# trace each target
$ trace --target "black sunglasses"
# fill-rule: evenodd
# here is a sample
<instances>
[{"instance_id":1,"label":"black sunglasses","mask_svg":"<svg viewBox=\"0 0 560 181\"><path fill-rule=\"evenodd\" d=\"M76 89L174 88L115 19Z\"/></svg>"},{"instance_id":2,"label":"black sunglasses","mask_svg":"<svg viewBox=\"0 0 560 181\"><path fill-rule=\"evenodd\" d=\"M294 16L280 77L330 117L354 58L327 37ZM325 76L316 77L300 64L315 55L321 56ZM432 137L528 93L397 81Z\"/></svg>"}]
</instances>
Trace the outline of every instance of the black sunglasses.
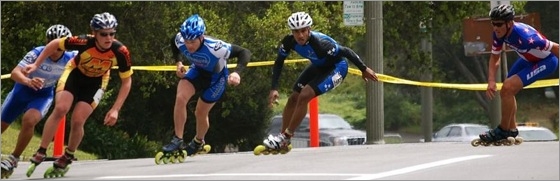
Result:
<instances>
[{"instance_id":1,"label":"black sunglasses","mask_svg":"<svg viewBox=\"0 0 560 181\"><path fill-rule=\"evenodd\" d=\"M113 36L117 33L115 32L107 33L103 32L98 33L103 37L109 36Z\"/></svg>"},{"instance_id":2,"label":"black sunglasses","mask_svg":"<svg viewBox=\"0 0 560 181\"><path fill-rule=\"evenodd\" d=\"M501 27L506 23L502 22L497 22L499 23L496 22L492 22L491 24L496 27Z\"/></svg>"}]
</instances>

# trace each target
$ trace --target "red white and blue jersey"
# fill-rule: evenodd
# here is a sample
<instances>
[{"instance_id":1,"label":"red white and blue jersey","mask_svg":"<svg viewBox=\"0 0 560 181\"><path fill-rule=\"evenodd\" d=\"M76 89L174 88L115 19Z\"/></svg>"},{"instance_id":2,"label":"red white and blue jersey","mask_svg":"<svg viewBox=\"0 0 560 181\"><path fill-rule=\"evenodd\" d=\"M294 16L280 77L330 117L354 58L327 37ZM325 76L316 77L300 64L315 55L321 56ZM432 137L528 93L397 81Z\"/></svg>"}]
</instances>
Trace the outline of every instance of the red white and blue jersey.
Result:
<instances>
[{"instance_id":1,"label":"red white and blue jersey","mask_svg":"<svg viewBox=\"0 0 560 181\"><path fill-rule=\"evenodd\" d=\"M514 26L511 28L513 29L510 35L502 39L497 37L494 32L493 35L492 54L499 54L502 50L503 44L504 42L512 49L516 51L521 58L527 61L532 62L538 62L544 59L550 55L552 47L552 43L531 26L523 23L518 22L514 22Z\"/></svg>"}]
</instances>

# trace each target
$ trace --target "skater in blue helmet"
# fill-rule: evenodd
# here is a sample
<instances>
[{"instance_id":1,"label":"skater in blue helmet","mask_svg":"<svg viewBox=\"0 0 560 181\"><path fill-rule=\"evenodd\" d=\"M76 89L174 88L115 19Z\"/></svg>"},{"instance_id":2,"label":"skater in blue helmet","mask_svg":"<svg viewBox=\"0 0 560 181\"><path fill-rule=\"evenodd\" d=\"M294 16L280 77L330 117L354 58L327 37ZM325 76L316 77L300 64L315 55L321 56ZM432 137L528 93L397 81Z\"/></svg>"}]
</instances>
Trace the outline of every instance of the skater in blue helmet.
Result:
<instances>
[{"instance_id":1,"label":"skater in blue helmet","mask_svg":"<svg viewBox=\"0 0 560 181\"><path fill-rule=\"evenodd\" d=\"M514 21L515 12L513 6L504 4L492 8L489 14L493 28L493 35L492 53L489 60L488 79L488 85L486 94L489 99L493 99L497 90L495 75L500 63L500 55L504 43L517 52L519 57L510 69L500 91L502 115L500 125L493 129L480 135L481 140L487 142L493 142L505 139L509 137L515 137L519 134L516 128L516 116L517 108L515 96L524 87L529 85L540 79L544 78L554 72L558 67L558 59L559 47L558 43L550 41L543 35L529 25L519 22Z\"/></svg>"},{"instance_id":2,"label":"skater in blue helmet","mask_svg":"<svg viewBox=\"0 0 560 181\"><path fill-rule=\"evenodd\" d=\"M5 160L1 161L2 178L8 178L17 166L20 156L27 146L33 136L35 126L46 114L53 100L55 85L62 74L65 66L70 59L74 57L76 53L62 50L58 50L48 57L40 70L28 75L24 74L23 70L26 65L34 63L39 55L45 48L45 46L39 46L28 52L19 63L11 72L11 78L16 82L13 88L8 94L2 106L1 119L1 130L2 134L22 113L22 125L16 145L11 155ZM65 37L72 36L71 31L64 25L57 24L48 28L46 32L47 43L55 39Z\"/></svg>"},{"instance_id":3,"label":"skater in blue helmet","mask_svg":"<svg viewBox=\"0 0 560 181\"><path fill-rule=\"evenodd\" d=\"M244 69L250 60L252 54L248 49L205 35L206 28L204 20L198 14L194 14L186 19L181 25L178 33L172 37L172 51L177 67L176 75L180 78L178 85L174 109L174 135L170 143L162 147L164 152L176 151L183 146L183 139L184 129L187 117L187 111L185 108L190 98L197 92L201 92L196 105L194 112L196 119L196 135L186 146L187 155L191 155L200 150L205 143L204 138L209 128L209 120L208 115L210 110L223 95L228 84L234 86L239 85L241 80L239 73ZM228 59L237 57L237 68L230 73L226 66ZM188 70L184 67L182 58L183 56L187 58L190 63Z\"/></svg>"},{"instance_id":4,"label":"skater in blue helmet","mask_svg":"<svg viewBox=\"0 0 560 181\"><path fill-rule=\"evenodd\" d=\"M272 79L272 86L269 95L269 103L273 104L278 97L278 81L283 67L284 61L292 49L303 57L309 59L311 63L300 75L293 86L291 94L284 109L283 114L282 129L280 135L270 135L263 141L264 145L270 149L278 149L287 147L290 143L290 139L293 134L295 129L300 125L307 112L307 105L313 98L321 95L333 89L342 83L348 72L348 64L346 58L359 68L365 81L370 80L377 81L378 79L374 71L366 66L357 54L349 48L338 44L337 42L327 35L311 30L311 26L313 21L310 15L304 12L295 12L287 20L287 24L291 31L290 35L285 36L282 40L279 48L278 55L273 68Z\"/></svg>"}]
</instances>

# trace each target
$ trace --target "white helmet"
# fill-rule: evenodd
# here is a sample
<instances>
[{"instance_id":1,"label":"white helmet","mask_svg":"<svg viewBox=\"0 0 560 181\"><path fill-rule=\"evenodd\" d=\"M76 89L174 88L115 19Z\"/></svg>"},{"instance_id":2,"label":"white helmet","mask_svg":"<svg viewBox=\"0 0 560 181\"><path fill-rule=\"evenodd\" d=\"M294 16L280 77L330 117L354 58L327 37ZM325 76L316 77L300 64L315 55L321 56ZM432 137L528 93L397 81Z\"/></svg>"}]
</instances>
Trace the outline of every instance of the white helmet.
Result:
<instances>
[{"instance_id":1,"label":"white helmet","mask_svg":"<svg viewBox=\"0 0 560 181\"><path fill-rule=\"evenodd\" d=\"M293 13L288 19L288 25L291 30L295 30L307 27L310 27L313 23L313 21L311 17L308 13L302 12L295 12L297 13Z\"/></svg>"},{"instance_id":2,"label":"white helmet","mask_svg":"<svg viewBox=\"0 0 560 181\"><path fill-rule=\"evenodd\" d=\"M91 21L90 20L90 25L93 30L110 29L116 28L118 24L117 21L117 19L111 14L107 12L106 12L99 14L95 14Z\"/></svg>"},{"instance_id":3,"label":"white helmet","mask_svg":"<svg viewBox=\"0 0 560 181\"><path fill-rule=\"evenodd\" d=\"M52 40L59 38L66 37L71 37L72 35L71 31L66 26L59 24L55 24L57 25L53 25L47 29L46 34L46 36L49 41Z\"/></svg>"}]
</instances>

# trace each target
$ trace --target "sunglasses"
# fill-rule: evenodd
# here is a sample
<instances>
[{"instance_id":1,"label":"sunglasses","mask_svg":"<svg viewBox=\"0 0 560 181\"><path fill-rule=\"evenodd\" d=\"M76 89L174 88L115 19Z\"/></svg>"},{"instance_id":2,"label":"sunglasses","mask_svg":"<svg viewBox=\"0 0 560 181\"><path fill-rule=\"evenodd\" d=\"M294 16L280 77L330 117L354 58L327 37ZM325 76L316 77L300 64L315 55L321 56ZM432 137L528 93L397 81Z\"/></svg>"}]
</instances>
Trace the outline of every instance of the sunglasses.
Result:
<instances>
[{"instance_id":1,"label":"sunglasses","mask_svg":"<svg viewBox=\"0 0 560 181\"><path fill-rule=\"evenodd\" d=\"M104 32L100 32L99 35L103 37L111 36L115 36L116 32L112 32L108 33Z\"/></svg>"},{"instance_id":2,"label":"sunglasses","mask_svg":"<svg viewBox=\"0 0 560 181\"><path fill-rule=\"evenodd\" d=\"M506 23L504 22L492 22L491 24L495 27L501 27Z\"/></svg>"}]
</instances>

